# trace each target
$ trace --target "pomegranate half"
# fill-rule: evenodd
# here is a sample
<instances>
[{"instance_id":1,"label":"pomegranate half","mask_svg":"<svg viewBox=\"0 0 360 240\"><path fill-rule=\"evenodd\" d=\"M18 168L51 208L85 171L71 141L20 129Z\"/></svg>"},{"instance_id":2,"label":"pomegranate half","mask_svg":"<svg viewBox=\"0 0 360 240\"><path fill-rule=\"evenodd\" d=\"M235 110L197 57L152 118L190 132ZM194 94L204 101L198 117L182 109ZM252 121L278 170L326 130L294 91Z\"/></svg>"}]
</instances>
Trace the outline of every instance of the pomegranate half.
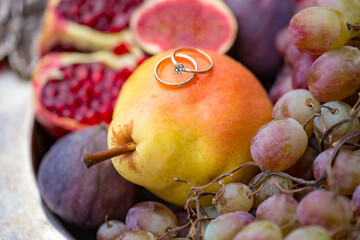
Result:
<instances>
[{"instance_id":1,"label":"pomegranate half","mask_svg":"<svg viewBox=\"0 0 360 240\"><path fill-rule=\"evenodd\" d=\"M115 103L119 92L124 82L135 69L145 58L142 52L139 50L131 52L119 56L107 51L101 51L89 54L81 53L51 53L42 58L33 75L33 82L36 112L36 119L46 130L53 137L58 138L70 132L103 122L110 123Z\"/></svg>"},{"instance_id":2,"label":"pomegranate half","mask_svg":"<svg viewBox=\"0 0 360 240\"><path fill-rule=\"evenodd\" d=\"M124 43L130 46L134 44L134 37L128 27L130 17L135 9L144 1L142 0L108 0L104 1L94 0L49 0L44 17L43 26L40 38L40 53L43 55L48 52L57 51L71 51L90 52L107 49L112 50Z\"/></svg>"}]
</instances>

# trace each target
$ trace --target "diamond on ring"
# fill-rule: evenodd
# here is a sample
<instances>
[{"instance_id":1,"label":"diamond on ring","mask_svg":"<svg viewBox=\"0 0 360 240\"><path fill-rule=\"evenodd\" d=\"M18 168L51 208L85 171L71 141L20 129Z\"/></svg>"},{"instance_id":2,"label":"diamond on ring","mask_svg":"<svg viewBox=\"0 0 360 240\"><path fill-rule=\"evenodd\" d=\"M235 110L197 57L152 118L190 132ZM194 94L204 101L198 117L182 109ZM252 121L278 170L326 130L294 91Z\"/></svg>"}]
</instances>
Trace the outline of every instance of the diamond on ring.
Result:
<instances>
[{"instance_id":1,"label":"diamond on ring","mask_svg":"<svg viewBox=\"0 0 360 240\"><path fill-rule=\"evenodd\" d=\"M196 74L194 72L193 75L191 77L186 80L182 82L167 82L161 79L158 74L159 66L161 63L167 59L171 58L171 55L167 55L169 56L164 57L157 63L155 67L154 74L157 80L162 83L167 85L176 86L180 86L185 84L189 82L194 78ZM175 56L177 57L186 59L191 62L194 68L194 71L197 71L197 65L195 60L187 55L186 55L179 53ZM175 70L178 74L182 74L183 73L185 69L183 64L179 63L176 67L175 65Z\"/></svg>"},{"instance_id":2,"label":"diamond on ring","mask_svg":"<svg viewBox=\"0 0 360 240\"><path fill-rule=\"evenodd\" d=\"M184 65L180 63L176 63L175 66L175 70L178 75L180 74L184 74L183 73L185 69Z\"/></svg>"},{"instance_id":3,"label":"diamond on ring","mask_svg":"<svg viewBox=\"0 0 360 240\"><path fill-rule=\"evenodd\" d=\"M183 72L193 73L197 74L206 73L210 71L213 67L213 61L210 56L203 51L199 49L187 47L183 48L179 48L173 51L170 58L171 58L172 64L173 62L175 68L173 69L175 70L177 74L183 74ZM201 70L194 70L185 68L183 64L177 62L176 59L177 54L175 53L183 50L191 50L197 52L204 57L207 58L207 59L210 64L210 65L207 69Z\"/></svg>"}]
</instances>

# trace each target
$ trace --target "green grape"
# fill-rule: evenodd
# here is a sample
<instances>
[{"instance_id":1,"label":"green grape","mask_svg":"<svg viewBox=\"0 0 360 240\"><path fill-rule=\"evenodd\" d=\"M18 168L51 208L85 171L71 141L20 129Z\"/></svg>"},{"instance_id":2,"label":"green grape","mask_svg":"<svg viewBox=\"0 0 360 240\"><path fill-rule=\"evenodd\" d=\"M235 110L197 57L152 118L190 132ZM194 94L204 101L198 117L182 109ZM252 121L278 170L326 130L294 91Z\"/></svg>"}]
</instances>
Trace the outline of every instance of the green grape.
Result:
<instances>
[{"instance_id":1,"label":"green grape","mask_svg":"<svg viewBox=\"0 0 360 240\"><path fill-rule=\"evenodd\" d=\"M222 214L230 212L241 211L246 211L246 212L250 210L253 204L253 197L251 191L247 185L240 183L230 183L223 186L216 194L215 199L217 199L216 204L215 202L216 209L218 213Z\"/></svg>"},{"instance_id":2,"label":"green grape","mask_svg":"<svg viewBox=\"0 0 360 240\"><path fill-rule=\"evenodd\" d=\"M255 192L254 197L254 201L253 206L256 208L264 201L274 195L282 193L281 192L281 191L276 185L274 182L275 180L277 183L282 189L289 190L292 188L293 184L291 180L281 176L274 175L270 175L261 181L259 187L253 190ZM261 175L259 174L258 174L251 180L249 184L250 186L258 180ZM291 196L294 194L287 194Z\"/></svg>"},{"instance_id":3,"label":"green grape","mask_svg":"<svg viewBox=\"0 0 360 240\"><path fill-rule=\"evenodd\" d=\"M242 211L238 211L236 212L232 212L226 213L217 217L208 224L205 230L204 235L204 240L226 240L231 239L242 229L247 225L255 221L255 219L250 213Z\"/></svg>"},{"instance_id":4,"label":"green grape","mask_svg":"<svg viewBox=\"0 0 360 240\"><path fill-rule=\"evenodd\" d=\"M271 222L267 221L256 221L252 223L251 223L242 229L233 239L234 240L282 240L282 233L279 227L275 224Z\"/></svg>"},{"instance_id":5,"label":"green grape","mask_svg":"<svg viewBox=\"0 0 360 240\"><path fill-rule=\"evenodd\" d=\"M111 240L115 239L118 236L124 233L128 230L125 224L122 222L118 220L109 220L102 224L98 229L96 233L96 240Z\"/></svg>"},{"instance_id":6,"label":"green grape","mask_svg":"<svg viewBox=\"0 0 360 240\"><path fill-rule=\"evenodd\" d=\"M322 227L318 226L309 226L307 227L303 227L296 229L286 236L284 240L305 240L303 239L310 240L331 240L331 237L328 231Z\"/></svg>"},{"instance_id":7,"label":"green grape","mask_svg":"<svg viewBox=\"0 0 360 240\"><path fill-rule=\"evenodd\" d=\"M122 234L115 239L117 240L156 240L156 238L151 232L139 230L135 230L137 231L128 231Z\"/></svg>"},{"instance_id":8,"label":"green grape","mask_svg":"<svg viewBox=\"0 0 360 240\"><path fill-rule=\"evenodd\" d=\"M347 28L347 20L341 12L328 8L315 6L301 10L293 16L289 24L289 30L293 44L300 50L313 55L320 55L329 50L343 46L350 39L350 32Z\"/></svg>"},{"instance_id":9,"label":"green grape","mask_svg":"<svg viewBox=\"0 0 360 240\"><path fill-rule=\"evenodd\" d=\"M358 0L316 0L316 6L326 7L340 11L345 16L349 23L356 24L360 23L360 1ZM350 33L351 38L352 38L359 35L360 31L355 31L351 30Z\"/></svg>"},{"instance_id":10,"label":"green grape","mask_svg":"<svg viewBox=\"0 0 360 240\"><path fill-rule=\"evenodd\" d=\"M327 107L331 107L334 111L332 111L327 108L321 107L321 115L323 119L323 124L319 117L314 117L314 131L317 142L320 144L322 138L324 134L326 129L328 129L332 126L346 119L350 119L351 107L347 104L340 101L335 101L331 102L328 102L322 105ZM344 124L333 131L324 141L325 148L331 147L333 143L341 139L346 135L360 130L359 120L357 118L353 120ZM359 139L360 138L356 137L348 141L350 143L358 143Z\"/></svg>"},{"instance_id":11,"label":"green grape","mask_svg":"<svg viewBox=\"0 0 360 240\"><path fill-rule=\"evenodd\" d=\"M292 118L298 121L302 126L310 118L316 114L314 108L316 109L320 106L320 102L312 95L310 91L303 89L296 89L290 91L285 94L278 100L274 106L272 114L272 119ZM306 132L309 138L313 133L313 121L310 121L306 127ZM313 108L309 107L307 103L311 103L313 106Z\"/></svg>"}]
</instances>

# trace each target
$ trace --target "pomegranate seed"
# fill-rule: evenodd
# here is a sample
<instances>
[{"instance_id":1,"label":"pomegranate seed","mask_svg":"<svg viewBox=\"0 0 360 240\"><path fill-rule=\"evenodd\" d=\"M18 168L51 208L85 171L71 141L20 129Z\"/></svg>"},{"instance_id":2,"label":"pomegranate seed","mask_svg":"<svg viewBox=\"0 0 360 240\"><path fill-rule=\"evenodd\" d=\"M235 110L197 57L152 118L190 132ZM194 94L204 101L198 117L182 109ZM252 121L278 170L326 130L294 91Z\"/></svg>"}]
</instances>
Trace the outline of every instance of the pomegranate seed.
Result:
<instances>
[{"instance_id":1,"label":"pomegranate seed","mask_svg":"<svg viewBox=\"0 0 360 240\"><path fill-rule=\"evenodd\" d=\"M105 11L106 11L106 9L105 2L103 1L96 1L94 2L93 3L93 13L98 15Z\"/></svg>"},{"instance_id":2,"label":"pomegranate seed","mask_svg":"<svg viewBox=\"0 0 360 240\"><path fill-rule=\"evenodd\" d=\"M77 95L77 99L78 99L82 102L80 103L85 103L87 102L88 94L87 90L84 88L82 88L78 91Z\"/></svg>"},{"instance_id":3,"label":"pomegranate seed","mask_svg":"<svg viewBox=\"0 0 360 240\"><path fill-rule=\"evenodd\" d=\"M80 50L78 49L74 46L70 44L62 43L61 43L54 45L54 46L43 54L44 56L46 53L53 52L80 52L87 53L90 51Z\"/></svg>"},{"instance_id":4,"label":"pomegranate seed","mask_svg":"<svg viewBox=\"0 0 360 240\"><path fill-rule=\"evenodd\" d=\"M50 111L54 109L55 103L55 99L53 98L46 98L43 100L43 104L45 108L46 107L49 111L50 109Z\"/></svg>"},{"instance_id":5,"label":"pomegranate seed","mask_svg":"<svg viewBox=\"0 0 360 240\"><path fill-rule=\"evenodd\" d=\"M64 109L61 113L62 116L68 118L70 118L72 116L72 112L68 109Z\"/></svg>"},{"instance_id":6,"label":"pomegranate seed","mask_svg":"<svg viewBox=\"0 0 360 240\"><path fill-rule=\"evenodd\" d=\"M92 27L98 31L109 32L117 32L127 27L131 14L144 0L123 1L123 0L112 1L108 0L107 1L89 0L84 1L78 0L62 0L57 7L57 12L61 17L74 22Z\"/></svg>"},{"instance_id":7,"label":"pomegranate seed","mask_svg":"<svg viewBox=\"0 0 360 240\"><path fill-rule=\"evenodd\" d=\"M129 50L129 45L124 43L121 44L117 46L113 49L113 53L117 55L123 55L121 54L129 53L130 49Z\"/></svg>"},{"instance_id":8,"label":"pomegranate seed","mask_svg":"<svg viewBox=\"0 0 360 240\"><path fill-rule=\"evenodd\" d=\"M103 65L102 65L98 63L93 63L92 65L91 63L91 68L92 72L91 75L91 79L96 83L100 83L102 80L104 76L104 70L103 72L104 68Z\"/></svg>"},{"instance_id":9,"label":"pomegranate seed","mask_svg":"<svg viewBox=\"0 0 360 240\"><path fill-rule=\"evenodd\" d=\"M99 109L101 105L99 100L95 99L93 99L90 103L90 107L93 111L97 111Z\"/></svg>"},{"instance_id":10,"label":"pomegranate seed","mask_svg":"<svg viewBox=\"0 0 360 240\"><path fill-rule=\"evenodd\" d=\"M85 118L86 112L88 111L86 105L82 105L75 113L74 115L74 119L78 121L79 122L83 122Z\"/></svg>"},{"instance_id":11,"label":"pomegranate seed","mask_svg":"<svg viewBox=\"0 0 360 240\"><path fill-rule=\"evenodd\" d=\"M96 124L101 122L105 122L109 123L112 119L112 113L121 87L124 82L131 73L131 70L126 68L119 71L107 68L103 63L90 63L88 64L76 64L67 66L60 68L66 77L62 80L50 79L45 85L41 96L41 100L44 106L50 111L60 116L74 119L79 122L87 124Z\"/></svg>"},{"instance_id":12,"label":"pomegranate seed","mask_svg":"<svg viewBox=\"0 0 360 240\"><path fill-rule=\"evenodd\" d=\"M60 80L58 84L57 83L57 88L58 94L67 93L70 89L70 88L67 82Z\"/></svg>"},{"instance_id":13,"label":"pomegranate seed","mask_svg":"<svg viewBox=\"0 0 360 240\"><path fill-rule=\"evenodd\" d=\"M112 100L110 108L113 110L115 109L116 101L113 101ZM116 100L118 98L114 99Z\"/></svg>"},{"instance_id":14,"label":"pomegranate seed","mask_svg":"<svg viewBox=\"0 0 360 240\"><path fill-rule=\"evenodd\" d=\"M119 93L119 89L118 88L114 88L111 90L111 94L114 100L115 99L116 99Z\"/></svg>"},{"instance_id":15,"label":"pomegranate seed","mask_svg":"<svg viewBox=\"0 0 360 240\"><path fill-rule=\"evenodd\" d=\"M66 106L70 108L72 108L75 104L75 97L70 95L70 96L67 97L66 102Z\"/></svg>"},{"instance_id":16,"label":"pomegranate seed","mask_svg":"<svg viewBox=\"0 0 360 240\"><path fill-rule=\"evenodd\" d=\"M101 121L108 123L110 123L112 119L112 111L109 111L107 107L105 106L100 106L102 107L98 110Z\"/></svg>"},{"instance_id":17,"label":"pomegranate seed","mask_svg":"<svg viewBox=\"0 0 360 240\"><path fill-rule=\"evenodd\" d=\"M110 102L112 98L111 94L108 92L104 92L102 96L101 97L101 102L104 106Z\"/></svg>"},{"instance_id":18,"label":"pomegranate seed","mask_svg":"<svg viewBox=\"0 0 360 240\"><path fill-rule=\"evenodd\" d=\"M50 85L48 88L44 89L44 94L46 98L52 98L56 96L57 94L57 90L52 86L54 85Z\"/></svg>"},{"instance_id":19,"label":"pomegranate seed","mask_svg":"<svg viewBox=\"0 0 360 240\"><path fill-rule=\"evenodd\" d=\"M84 119L85 123L93 125L98 123L99 121L98 117L94 111L90 110L89 109L86 113L85 117Z\"/></svg>"},{"instance_id":20,"label":"pomegranate seed","mask_svg":"<svg viewBox=\"0 0 360 240\"><path fill-rule=\"evenodd\" d=\"M89 73L89 70L87 66L85 65L79 65L76 70L76 78L82 80L82 79L86 79Z\"/></svg>"},{"instance_id":21,"label":"pomegranate seed","mask_svg":"<svg viewBox=\"0 0 360 240\"><path fill-rule=\"evenodd\" d=\"M97 84L96 84L93 89L93 90L92 94L93 98L100 98L104 90L105 89L101 86L103 85Z\"/></svg>"},{"instance_id":22,"label":"pomegranate seed","mask_svg":"<svg viewBox=\"0 0 360 240\"><path fill-rule=\"evenodd\" d=\"M132 72L129 68L124 68L120 73L126 80L132 73Z\"/></svg>"},{"instance_id":23,"label":"pomegranate seed","mask_svg":"<svg viewBox=\"0 0 360 240\"><path fill-rule=\"evenodd\" d=\"M69 83L71 91L74 92L78 90L81 86L81 82L76 79L72 79L68 81L70 82Z\"/></svg>"},{"instance_id":24,"label":"pomegranate seed","mask_svg":"<svg viewBox=\"0 0 360 240\"><path fill-rule=\"evenodd\" d=\"M54 106L58 115L62 115L61 114L65 107L66 106L65 101L61 100L57 100L55 103L55 106Z\"/></svg>"}]
</instances>

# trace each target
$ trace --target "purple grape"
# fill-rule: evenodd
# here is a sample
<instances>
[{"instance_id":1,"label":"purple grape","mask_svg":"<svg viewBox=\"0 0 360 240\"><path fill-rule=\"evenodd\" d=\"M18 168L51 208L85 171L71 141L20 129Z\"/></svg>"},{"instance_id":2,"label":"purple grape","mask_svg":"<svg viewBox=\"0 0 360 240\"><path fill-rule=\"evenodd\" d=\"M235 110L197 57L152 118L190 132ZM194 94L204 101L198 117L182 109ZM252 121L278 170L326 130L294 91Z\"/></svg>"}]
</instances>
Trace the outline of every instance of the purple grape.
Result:
<instances>
[{"instance_id":1,"label":"purple grape","mask_svg":"<svg viewBox=\"0 0 360 240\"><path fill-rule=\"evenodd\" d=\"M146 202L141 202L133 206L128 212L126 218L126 224L127 228L131 231L141 230L150 232L157 236L162 236L169 229L175 228L177 225L177 220L175 215L169 208L162 204L158 202L150 201L144 201Z\"/></svg>"},{"instance_id":2,"label":"purple grape","mask_svg":"<svg viewBox=\"0 0 360 240\"><path fill-rule=\"evenodd\" d=\"M236 234L247 225L255 221L255 219L252 215L247 212L241 211L233 212L226 213L217 217L208 224L205 230L204 235L204 240L222 240L233 239Z\"/></svg>"},{"instance_id":3,"label":"purple grape","mask_svg":"<svg viewBox=\"0 0 360 240\"><path fill-rule=\"evenodd\" d=\"M349 46L345 46L329 51L328 51L315 60L310 68L308 78L309 89L315 98L322 102L339 101L351 96L360 86L360 52L357 48Z\"/></svg>"},{"instance_id":4,"label":"purple grape","mask_svg":"<svg viewBox=\"0 0 360 240\"><path fill-rule=\"evenodd\" d=\"M342 195L336 195L330 191L322 190L314 190L305 196L300 202L298 206L297 211L298 218L301 224L305 226L312 225L318 225L323 227L330 231L337 231L348 228L353 217L354 210L350 200Z\"/></svg>"},{"instance_id":5,"label":"purple grape","mask_svg":"<svg viewBox=\"0 0 360 240\"><path fill-rule=\"evenodd\" d=\"M273 170L282 171L292 166L302 156L306 149L308 142L308 137L305 131L299 122L291 118L283 118L281 119L273 120L261 127L251 141L250 149L252 158L256 163L269 170Z\"/></svg>"},{"instance_id":6,"label":"purple grape","mask_svg":"<svg viewBox=\"0 0 360 240\"><path fill-rule=\"evenodd\" d=\"M257 209L256 214L256 220L266 220L274 223L278 225L282 231L284 235L285 235L300 225L297 219L297 215L296 210L297 212L298 202L294 198L288 195L284 194L279 194L272 196L261 203Z\"/></svg>"},{"instance_id":7,"label":"purple grape","mask_svg":"<svg viewBox=\"0 0 360 240\"><path fill-rule=\"evenodd\" d=\"M351 199L356 209L357 216L360 216L360 185L358 185L353 193L352 197Z\"/></svg>"},{"instance_id":8,"label":"purple grape","mask_svg":"<svg viewBox=\"0 0 360 240\"><path fill-rule=\"evenodd\" d=\"M294 177L301 178L307 180L312 180L313 178L313 168L312 170L314 160L315 160L318 155L318 153L312 148L308 146L305 152L301 157L293 166L286 170L284 172L289 174Z\"/></svg>"},{"instance_id":9,"label":"purple grape","mask_svg":"<svg viewBox=\"0 0 360 240\"><path fill-rule=\"evenodd\" d=\"M340 193L344 195L352 195L355 189L360 183L360 155L353 152L345 149L341 149L336 157L335 162L331 170L334 183L338 189ZM313 167L313 173L316 180L320 179L326 171L327 164L331 159L334 152L334 148L329 148L318 155L314 162ZM324 184L325 187L329 188L329 184L327 180Z\"/></svg>"}]
</instances>

